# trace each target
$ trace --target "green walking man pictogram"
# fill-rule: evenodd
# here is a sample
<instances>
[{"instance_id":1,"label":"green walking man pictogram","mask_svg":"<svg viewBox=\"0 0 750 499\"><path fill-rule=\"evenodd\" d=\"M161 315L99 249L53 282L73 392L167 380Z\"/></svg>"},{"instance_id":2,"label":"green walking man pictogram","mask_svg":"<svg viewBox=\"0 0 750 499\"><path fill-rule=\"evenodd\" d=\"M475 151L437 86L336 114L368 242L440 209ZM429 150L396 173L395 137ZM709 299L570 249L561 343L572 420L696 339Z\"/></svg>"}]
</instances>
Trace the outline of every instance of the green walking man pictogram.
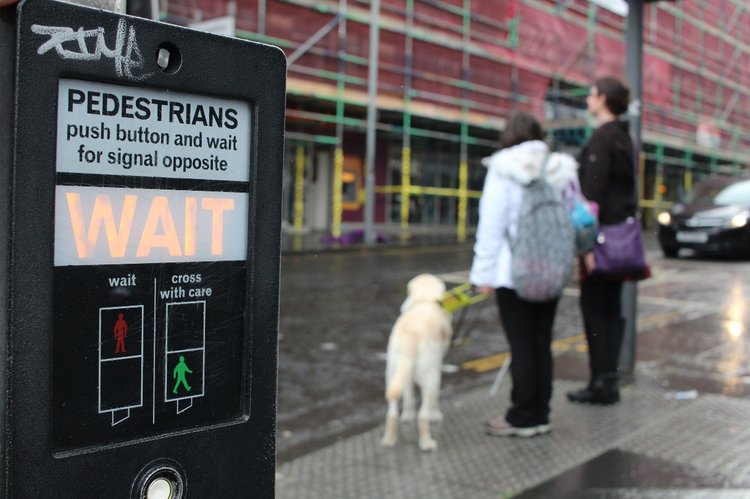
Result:
<instances>
[{"instance_id":1,"label":"green walking man pictogram","mask_svg":"<svg viewBox=\"0 0 750 499\"><path fill-rule=\"evenodd\" d=\"M186 379L185 374L188 373L192 374L193 372L189 368L185 362L184 356L180 355L178 363L173 370L173 378L177 379L176 383L172 391L176 394L180 384L183 384L188 392L192 389L191 388Z\"/></svg>"}]
</instances>

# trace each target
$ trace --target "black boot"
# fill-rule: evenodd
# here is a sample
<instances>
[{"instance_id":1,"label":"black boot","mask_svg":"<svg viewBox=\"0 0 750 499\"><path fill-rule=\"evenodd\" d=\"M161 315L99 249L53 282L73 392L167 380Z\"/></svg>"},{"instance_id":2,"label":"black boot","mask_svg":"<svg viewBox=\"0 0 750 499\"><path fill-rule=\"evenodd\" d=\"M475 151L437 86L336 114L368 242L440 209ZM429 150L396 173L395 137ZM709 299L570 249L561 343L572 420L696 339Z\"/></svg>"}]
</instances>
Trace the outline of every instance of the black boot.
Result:
<instances>
[{"instance_id":1,"label":"black boot","mask_svg":"<svg viewBox=\"0 0 750 499\"><path fill-rule=\"evenodd\" d=\"M589 383L586 387L575 391L568 392L567 397L569 401L577 403L592 403L595 397L594 391L592 389L592 383Z\"/></svg>"},{"instance_id":2,"label":"black boot","mask_svg":"<svg viewBox=\"0 0 750 499\"><path fill-rule=\"evenodd\" d=\"M620 401L617 373L609 373L595 376L591 383L585 388L567 393L567 397L569 401L577 403L586 403L604 405L610 405Z\"/></svg>"},{"instance_id":3,"label":"black boot","mask_svg":"<svg viewBox=\"0 0 750 499\"><path fill-rule=\"evenodd\" d=\"M618 376L616 372L611 372L602 375L596 378L592 386L592 390L594 394L594 399L591 403L603 405L610 405L619 402L620 398L618 382Z\"/></svg>"}]
</instances>

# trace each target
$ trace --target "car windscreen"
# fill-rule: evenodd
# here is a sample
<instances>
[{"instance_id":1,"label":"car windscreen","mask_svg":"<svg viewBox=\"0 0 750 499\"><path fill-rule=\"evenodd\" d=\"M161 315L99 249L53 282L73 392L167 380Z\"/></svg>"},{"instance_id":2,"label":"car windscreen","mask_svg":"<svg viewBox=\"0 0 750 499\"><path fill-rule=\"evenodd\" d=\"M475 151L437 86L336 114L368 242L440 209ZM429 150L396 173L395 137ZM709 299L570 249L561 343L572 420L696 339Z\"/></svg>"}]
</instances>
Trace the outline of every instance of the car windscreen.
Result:
<instances>
[{"instance_id":1,"label":"car windscreen","mask_svg":"<svg viewBox=\"0 0 750 499\"><path fill-rule=\"evenodd\" d=\"M750 179L727 184L726 182L711 182L698 185L692 193L687 197L686 202L705 206L710 205L716 205L721 206L739 204L746 205L750 205Z\"/></svg>"}]
</instances>

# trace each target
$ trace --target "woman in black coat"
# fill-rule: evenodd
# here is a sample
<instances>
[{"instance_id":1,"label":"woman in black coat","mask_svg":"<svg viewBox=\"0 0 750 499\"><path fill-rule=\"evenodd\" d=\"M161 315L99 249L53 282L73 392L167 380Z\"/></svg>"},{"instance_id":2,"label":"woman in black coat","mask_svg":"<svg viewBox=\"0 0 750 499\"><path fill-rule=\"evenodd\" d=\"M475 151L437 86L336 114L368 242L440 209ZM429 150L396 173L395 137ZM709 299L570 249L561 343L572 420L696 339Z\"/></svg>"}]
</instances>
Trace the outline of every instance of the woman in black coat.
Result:
<instances>
[{"instance_id":1,"label":"woman in black coat","mask_svg":"<svg viewBox=\"0 0 750 499\"><path fill-rule=\"evenodd\" d=\"M633 145L628 130L628 124L618 118L628 110L629 90L622 82L614 78L601 78L594 83L587 98L588 111L596 119L598 126L579 156L579 180L584 197L599 204L599 224L616 224L636 215L635 170ZM621 311L622 279L589 275L596 268L592 251L582 258L583 279L581 283L580 304L588 346L591 376L589 384L584 388L567 394L569 401L607 405L619 402L618 376L617 370L625 323Z\"/></svg>"}]
</instances>

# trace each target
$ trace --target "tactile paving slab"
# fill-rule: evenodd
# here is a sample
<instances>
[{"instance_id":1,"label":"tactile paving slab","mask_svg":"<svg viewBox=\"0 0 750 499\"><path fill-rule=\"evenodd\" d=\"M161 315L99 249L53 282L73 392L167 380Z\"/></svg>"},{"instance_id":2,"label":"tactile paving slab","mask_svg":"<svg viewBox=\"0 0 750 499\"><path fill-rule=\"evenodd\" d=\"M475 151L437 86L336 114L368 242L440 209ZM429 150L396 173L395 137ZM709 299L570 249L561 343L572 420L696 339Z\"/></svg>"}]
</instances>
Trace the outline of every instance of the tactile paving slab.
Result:
<instances>
[{"instance_id":1,"label":"tactile paving slab","mask_svg":"<svg viewBox=\"0 0 750 499\"><path fill-rule=\"evenodd\" d=\"M743 424L750 419L750 401L711 395L688 401L668 400L662 390L628 387L623 390L621 404L607 407L571 404L565 400L565 393L579 385L568 381L556 381L552 405L552 434L528 439L491 437L484 434L483 423L508 408L509 384L505 382L495 397L489 397L487 387L442 402L444 422L433 425L433 434L440 446L435 453L423 453L417 447L416 423L400 423L400 442L393 448L382 448L379 443L383 426L340 442L280 466L277 471L276 497L281 498L479 498L507 497L544 482L582 464L611 449L621 449L710 471L726 476L726 485L736 487L750 484L750 429ZM687 497L661 490L659 497Z\"/></svg>"}]
</instances>

